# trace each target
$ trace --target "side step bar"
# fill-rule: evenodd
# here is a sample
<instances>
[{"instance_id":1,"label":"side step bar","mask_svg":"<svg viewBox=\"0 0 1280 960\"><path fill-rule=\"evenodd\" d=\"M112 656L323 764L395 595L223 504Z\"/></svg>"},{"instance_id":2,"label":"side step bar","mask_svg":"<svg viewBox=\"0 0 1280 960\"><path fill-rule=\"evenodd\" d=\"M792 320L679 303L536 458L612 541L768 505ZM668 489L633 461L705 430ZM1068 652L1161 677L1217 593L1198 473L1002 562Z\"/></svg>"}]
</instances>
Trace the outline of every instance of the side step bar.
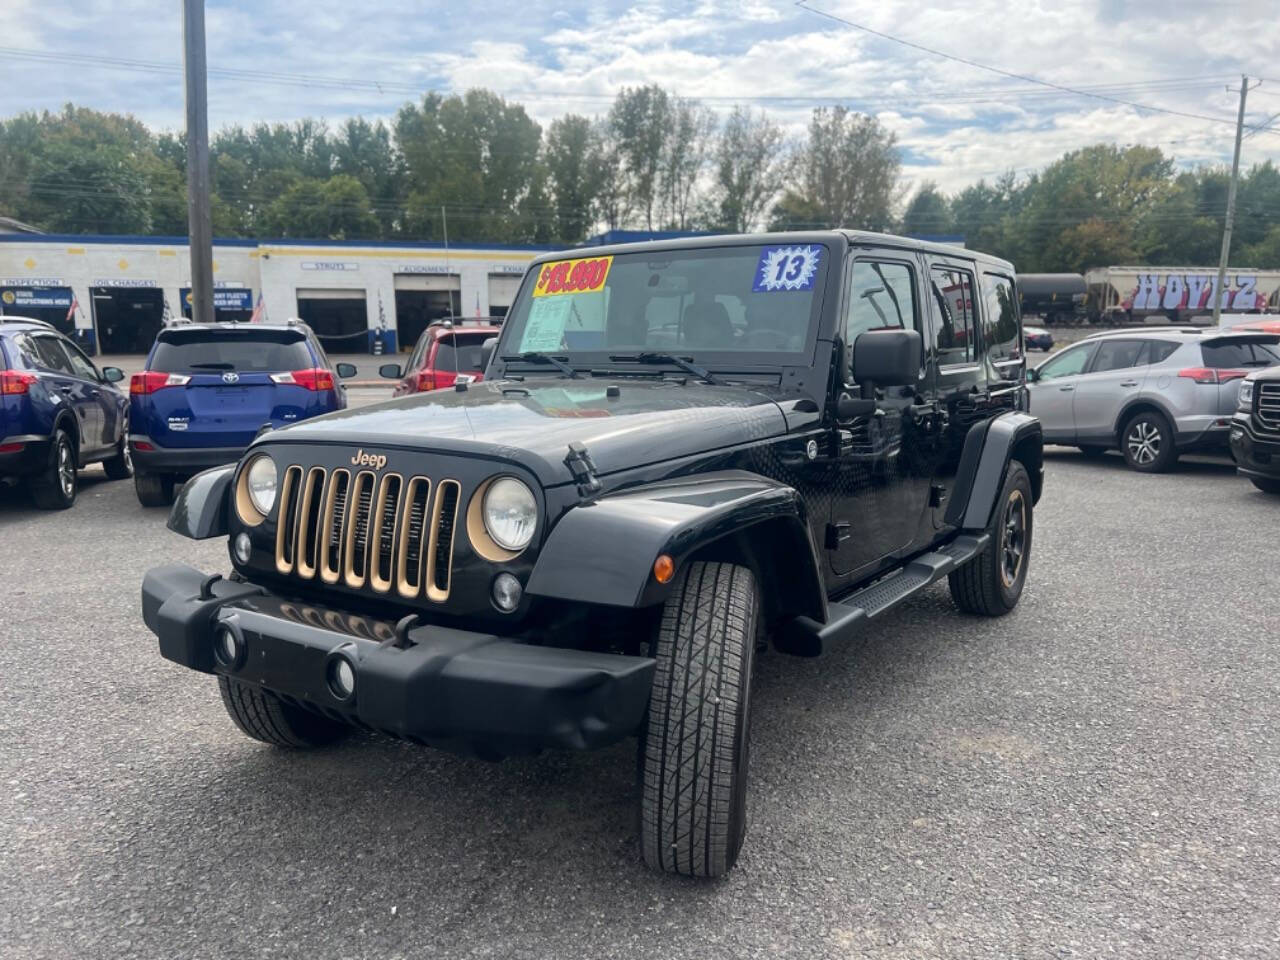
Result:
<instances>
[{"instance_id":1,"label":"side step bar","mask_svg":"<svg viewBox=\"0 0 1280 960\"><path fill-rule=\"evenodd\" d=\"M983 533L960 535L944 546L916 557L896 572L828 603L828 618L825 624L802 616L786 623L781 629L777 641L778 647L788 653L803 656L817 656L830 644L846 640L853 635L864 621L872 619L889 610L907 598L928 587L981 553L990 543L990 535Z\"/></svg>"}]
</instances>

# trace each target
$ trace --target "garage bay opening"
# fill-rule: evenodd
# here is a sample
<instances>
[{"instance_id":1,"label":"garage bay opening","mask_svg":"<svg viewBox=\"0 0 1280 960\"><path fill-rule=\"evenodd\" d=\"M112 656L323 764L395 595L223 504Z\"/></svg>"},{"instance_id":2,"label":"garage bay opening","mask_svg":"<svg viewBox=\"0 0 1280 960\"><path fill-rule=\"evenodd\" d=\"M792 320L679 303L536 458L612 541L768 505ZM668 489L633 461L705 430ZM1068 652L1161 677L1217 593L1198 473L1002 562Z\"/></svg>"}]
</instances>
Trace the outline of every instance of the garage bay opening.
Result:
<instances>
[{"instance_id":1,"label":"garage bay opening","mask_svg":"<svg viewBox=\"0 0 1280 960\"><path fill-rule=\"evenodd\" d=\"M402 351L412 350L422 332L433 321L461 314L461 290L460 277L455 275L398 274L394 276L396 329L398 348Z\"/></svg>"},{"instance_id":2,"label":"garage bay opening","mask_svg":"<svg viewBox=\"0 0 1280 960\"><path fill-rule=\"evenodd\" d=\"M332 353L363 353L369 351L369 335L366 291L362 289L301 289L297 290L298 316L313 329L325 350Z\"/></svg>"},{"instance_id":3,"label":"garage bay opening","mask_svg":"<svg viewBox=\"0 0 1280 960\"><path fill-rule=\"evenodd\" d=\"M162 289L154 287L91 287L94 320L101 352L105 354L147 354L164 322L165 306Z\"/></svg>"}]
</instances>

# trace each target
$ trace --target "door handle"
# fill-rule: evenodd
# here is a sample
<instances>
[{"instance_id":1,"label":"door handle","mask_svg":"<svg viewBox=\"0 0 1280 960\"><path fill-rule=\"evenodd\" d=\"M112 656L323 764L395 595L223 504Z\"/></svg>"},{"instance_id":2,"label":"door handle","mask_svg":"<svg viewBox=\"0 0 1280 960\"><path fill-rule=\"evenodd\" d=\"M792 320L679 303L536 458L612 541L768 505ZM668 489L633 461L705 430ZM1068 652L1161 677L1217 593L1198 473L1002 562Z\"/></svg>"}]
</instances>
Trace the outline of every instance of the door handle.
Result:
<instances>
[{"instance_id":1,"label":"door handle","mask_svg":"<svg viewBox=\"0 0 1280 960\"><path fill-rule=\"evenodd\" d=\"M1070 392L1074 390L1074 386L1061 386L1059 388L1060 392Z\"/></svg>"},{"instance_id":2,"label":"door handle","mask_svg":"<svg viewBox=\"0 0 1280 960\"><path fill-rule=\"evenodd\" d=\"M1120 382L1120 386L1125 387L1134 387L1138 385L1139 382L1132 380Z\"/></svg>"},{"instance_id":3,"label":"door handle","mask_svg":"<svg viewBox=\"0 0 1280 960\"><path fill-rule=\"evenodd\" d=\"M62 386L58 388L60 393L67 396L71 395L74 391L74 388L69 386Z\"/></svg>"}]
</instances>

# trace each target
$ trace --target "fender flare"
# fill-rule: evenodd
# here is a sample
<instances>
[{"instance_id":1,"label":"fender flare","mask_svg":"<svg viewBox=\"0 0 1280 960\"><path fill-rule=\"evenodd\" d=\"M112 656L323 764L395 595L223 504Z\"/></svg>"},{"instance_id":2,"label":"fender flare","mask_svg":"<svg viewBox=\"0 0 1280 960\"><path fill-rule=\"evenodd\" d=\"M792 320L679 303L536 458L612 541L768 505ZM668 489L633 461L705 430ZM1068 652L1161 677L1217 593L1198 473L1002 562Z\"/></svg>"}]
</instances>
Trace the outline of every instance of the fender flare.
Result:
<instances>
[{"instance_id":1,"label":"fender flare","mask_svg":"<svg viewBox=\"0 0 1280 960\"><path fill-rule=\"evenodd\" d=\"M1113 436L1123 447L1123 438L1119 435L1133 414L1136 407L1150 407L1154 408L1164 415L1174 429L1176 441L1177 420L1173 413L1163 401L1149 395L1142 395L1132 398L1125 403L1118 414L1113 429Z\"/></svg>"},{"instance_id":2,"label":"fender flare","mask_svg":"<svg viewBox=\"0 0 1280 960\"><path fill-rule=\"evenodd\" d=\"M667 596L674 581L660 585L652 574L656 558L665 553L674 559L677 573L693 555L714 551L717 558L745 563L762 572L762 591L770 614L802 614L826 620L826 598L819 559L812 540L802 499L791 486L745 471L724 471L664 481L628 489L572 508L555 524L541 550L526 589L532 596L632 608L660 604Z\"/></svg>"},{"instance_id":3,"label":"fender flare","mask_svg":"<svg viewBox=\"0 0 1280 960\"><path fill-rule=\"evenodd\" d=\"M237 464L227 464L202 471L185 483L171 509L167 525L170 530L192 539L206 539L229 535L228 515L231 486Z\"/></svg>"},{"instance_id":4,"label":"fender flare","mask_svg":"<svg viewBox=\"0 0 1280 960\"><path fill-rule=\"evenodd\" d=\"M971 427L966 437L957 472L952 498L945 517L946 523L968 530L981 530L987 527L1001 489L1010 460L1019 459L1026 468L1031 478L1033 504L1039 501L1043 488L1043 436L1040 420L1026 413L1010 411Z\"/></svg>"}]
</instances>

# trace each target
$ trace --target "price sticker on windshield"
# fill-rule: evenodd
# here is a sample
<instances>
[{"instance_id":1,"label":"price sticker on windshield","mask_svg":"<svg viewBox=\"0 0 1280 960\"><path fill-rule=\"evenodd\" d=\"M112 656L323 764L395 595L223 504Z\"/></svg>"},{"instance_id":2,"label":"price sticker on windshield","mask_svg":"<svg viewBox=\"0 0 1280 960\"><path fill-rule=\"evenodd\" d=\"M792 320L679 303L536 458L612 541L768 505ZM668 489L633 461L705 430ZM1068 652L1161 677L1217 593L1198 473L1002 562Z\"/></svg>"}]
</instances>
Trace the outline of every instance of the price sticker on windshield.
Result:
<instances>
[{"instance_id":1,"label":"price sticker on windshield","mask_svg":"<svg viewBox=\"0 0 1280 960\"><path fill-rule=\"evenodd\" d=\"M597 292L603 290L612 262L613 256L604 256L544 263L540 268L538 277L532 296L541 297L577 293Z\"/></svg>"},{"instance_id":2,"label":"price sticker on windshield","mask_svg":"<svg viewBox=\"0 0 1280 960\"><path fill-rule=\"evenodd\" d=\"M818 269L822 247L814 245L772 246L763 248L757 268L752 290L757 292L803 291L812 289Z\"/></svg>"}]
</instances>

